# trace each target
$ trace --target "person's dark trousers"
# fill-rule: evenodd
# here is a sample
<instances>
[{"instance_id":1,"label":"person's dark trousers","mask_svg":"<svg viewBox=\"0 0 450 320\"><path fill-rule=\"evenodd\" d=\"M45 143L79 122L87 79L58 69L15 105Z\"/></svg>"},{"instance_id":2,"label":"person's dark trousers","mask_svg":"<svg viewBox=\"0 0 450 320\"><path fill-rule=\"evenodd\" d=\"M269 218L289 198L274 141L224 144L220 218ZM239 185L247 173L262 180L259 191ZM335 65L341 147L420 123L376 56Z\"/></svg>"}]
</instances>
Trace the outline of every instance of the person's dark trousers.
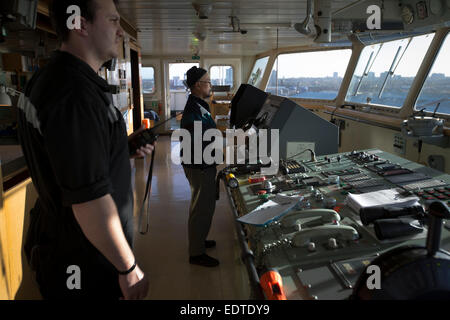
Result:
<instances>
[{"instance_id":1,"label":"person's dark trousers","mask_svg":"<svg viewBox=\"0 0 450 320\"><path fill-rule=\"evenodd\" d=\"M27 233L24 248L28 263L35 274L35 278L41 294L44 299L108 299L117 300L123 296L118 282L119 276L113 265L91 245L84 241L75 230L62 223L63 219L55 219L42 208L41 203L38 199L35 206L30 212L30 223ZM57 230L62 230L59 237Z\"/></svg>"},{"instance_id":2,"label":"person's dark trousers","mask_svg":"<svg viewBox=\"0 0 450 320\"><path fill-rule=\"evenodd\" d=\"M189 256L197 256L205 253L205 241L210 230L212 219L214 213L216 202L216 185L215 181L217 171L215 166L210 167L203 169L196 169L183 166L185 173L190 185L191 191L191 199L189 211L188 231L189 245Z\"/></svg>"}]
</instances>

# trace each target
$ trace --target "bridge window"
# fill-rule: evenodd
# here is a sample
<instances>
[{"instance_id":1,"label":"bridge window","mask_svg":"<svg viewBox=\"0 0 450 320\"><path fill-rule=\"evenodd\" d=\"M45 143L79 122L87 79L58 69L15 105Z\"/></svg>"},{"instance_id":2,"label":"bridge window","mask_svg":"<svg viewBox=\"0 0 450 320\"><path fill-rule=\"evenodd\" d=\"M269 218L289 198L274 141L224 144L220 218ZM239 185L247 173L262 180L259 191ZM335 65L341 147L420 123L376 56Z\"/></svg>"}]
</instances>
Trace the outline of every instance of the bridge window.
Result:
<instances>
[{"instance_id":1,"label":"bridge window","mask_svg":"<svg viewBox=\"0 0 450 320\"><path fill-rule=\"evenodd\" d=\"M259 87L261 81L265 71L269 58L268 56L256 60L255 64L252 70L252 72L248 81L248 84L255 86L255 87Z\"/></svg>"},{"instance_id":2,"label":"bridge window","mask_svg":"<svg viewBox=\"0 0 450 320\"><path fill-rule=\"evenodd\" d=\"M210 74L211 80L212 85L229 85L232 89L234 85L233 76L233 67L230 65L224 65L216 66L218 65L214 66L211 66L210 70Z\"/></svg>"},{"instance_id":3,"label":"bridge window","mask_svg":"<svg viewBox=\"0 0 450 320\"><path fill-rule=\"evenodd\" d=\"M280 54L274 64L266 91L274 94L294 98L334 100L337 95L345 72L351 55L351 49L340 49L336 50Z\"/></svg>"},{"instance_id":4,"label":"bridge window","mask_svg":"<svg viewBox=\"0 0 450 320\"><path fill-rule=\"evenodd\" d=\"M402 107L409 90L431 42L434 36L434 33L429 34L380 43L365 47L362 51L348 90L346 97L346 101L367 104L381 105L398 108Z\"/></svg>"},{"instance_id":5,"label":"bridge window","mask_svg":"<svg viewBox=\"0 0 450 320\"><path fill-rule=\"evenodd\" d=\"M142 80L143 94L154 94L155 90L155 82L154 71L154 67L142 67L141 70Z\"/></svg>"},{"instance_id":6,"label":"bridge window","mask_svg":"<svg viewBox=\"0 0 450 320\"><path fill-rule=\"evenodd\" d=\"M427 111L434 112L437 106L437 113L450 114L450 59L449 61L450 53L450 35L447 35L440 49L417 100L415 108L417 110L425 109Z\"/></svg>"}]
</instances>

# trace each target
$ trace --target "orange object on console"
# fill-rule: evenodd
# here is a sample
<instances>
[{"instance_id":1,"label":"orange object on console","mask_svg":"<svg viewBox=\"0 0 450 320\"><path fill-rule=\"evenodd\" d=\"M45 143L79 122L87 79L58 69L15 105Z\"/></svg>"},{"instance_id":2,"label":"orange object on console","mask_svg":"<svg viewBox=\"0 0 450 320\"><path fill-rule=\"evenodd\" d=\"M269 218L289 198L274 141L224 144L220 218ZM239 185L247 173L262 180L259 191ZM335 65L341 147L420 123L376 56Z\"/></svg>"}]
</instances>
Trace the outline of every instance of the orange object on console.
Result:
<instances>
[{"instance_id":1,"label":"orange object on console","mask_svg":"<svg viewBox=\"0 0 450 320\"><path fill-rule=\"evenodd\" d=\"M145 127L145 129L149 129L150 127L150 119L146 118L142 119L142 125L146 126Z\"/></svg>"},{"instance_id":2,"label":"orange object on console","mask_svg":"<svg viewBox=\"0 0 450 320\"><path fill-rule=\"evenodd\" d=\"M277 271L273 270L269 270L263 274L260 278L260 284L268 300L287 300L286 296L285 296L283 288L282 279L280 275Z\"/></svg>"}]
</instances>

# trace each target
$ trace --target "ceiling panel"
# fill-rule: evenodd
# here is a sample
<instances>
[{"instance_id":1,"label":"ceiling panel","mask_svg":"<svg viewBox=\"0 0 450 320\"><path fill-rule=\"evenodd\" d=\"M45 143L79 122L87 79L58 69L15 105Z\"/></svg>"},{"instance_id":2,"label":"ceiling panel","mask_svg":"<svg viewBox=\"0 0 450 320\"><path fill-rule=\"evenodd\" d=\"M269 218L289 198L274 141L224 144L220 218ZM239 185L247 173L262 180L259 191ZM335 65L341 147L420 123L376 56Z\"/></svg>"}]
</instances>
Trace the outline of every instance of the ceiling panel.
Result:
<instances>
[{"instance_id":1,"label":"ceiling panel","mask_svg":"<svg viewBox=\"0 0 450 320\"><path fill-rule=\"evenodd\" d=\"M295 31L293 25L298 22L302 22L306 15L306 0L259 1L255 0L235 1L210 1L194 0L199 3L212 4L212 10L208 19L204 20L199 19L192 4L194 1L172 0L120 0L118 8L123 16L138 29L138 38L144 55L162 55L171 56L192 54L197 46L200 55L253 55L278 47L300 45L311 43L311 39ZM224 33L232 30L230 16L238 16L242 29L248 30L247 34L233 33ZM355 2L354 0L332 1L332 7L334 11ZM206 33L205 41L195 42L193 32L199 29Z\"/></svg>"}]
</instances>

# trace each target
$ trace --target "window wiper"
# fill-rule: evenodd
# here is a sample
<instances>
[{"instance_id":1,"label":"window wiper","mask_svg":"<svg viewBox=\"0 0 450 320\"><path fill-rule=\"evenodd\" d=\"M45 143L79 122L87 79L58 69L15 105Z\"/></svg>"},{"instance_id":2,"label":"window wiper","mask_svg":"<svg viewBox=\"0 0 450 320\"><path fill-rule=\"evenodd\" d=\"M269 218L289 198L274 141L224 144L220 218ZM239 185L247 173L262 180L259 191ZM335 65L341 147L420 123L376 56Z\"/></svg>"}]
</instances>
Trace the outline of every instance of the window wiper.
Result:
<instances>
[{"instance_id":1,"label":"window wiper","mask_svg":"<svg viewBox=\"0 0 450 320\"><path fill-rule=\"evenodd\" d=\"M378 98L381 98L382 95L386 86L388 78L393 76L395 72L410 44L413 38L409 38L409 40L399 59L397 60L402 48L402 46L399 46L396 54L393 60L390 68L385 77L382 85L378 94Z\"/></svg>"},{"instance_id":2,"label":"window wiper","mask_svg":"<svg viewBox=\"0 0 450 320\"><path fill-rule=\"evenodd\" d=\"M361 85L363 78L367 76L368 72L367 71L373 55L375 53L373 52L372 51L368 60L365 68L363 73L360 78L356 87L354 91L353 96L356 96L359 89Z\"/></svg>"},{"instance_id":3,"label":"window wiper","mask_svg":"<svg viewBox=\"0 0 450 320\"><path fill-rule=\"evenodd\" d=\"M415 109L420 110L419 112L424 112L425 108L429 106L436 105L436 106L433 113L432 117L434 117L439 107L442 102L450 101L450 98L441 98L425 104L420 106L416 106Z\"/></svg>"},{"instance_id":4,"label":"window wiper","mask_svg":"<svg viewBox=\"0 0 450 320\"><path fill-rule=\"evenodd\" d=\"M374 56L374 51L372 51L368 60L366 66L362 75L359 81L353 94L353 96L356 96L364 78L367 77L383 45L382 43L379 47L377 52L374 58L372 60L373 54Z\"/></svg>"},{"instance_id":5,"label":"window wiper","mask_svg":"<svg viewBox=\"0 0 450 320\"><path fill-rule=\"evenodd\" d=\"M396 54L392 62L391 66L386 75L383 81L383 83L378 94L378 98L381 98L383 92L387 82L388 77L393 75L393 71L395 62L402 48L402 46L399 46Z\"/></svg>"},{"instance_id":6,"label":"window wiper","mask_svg":"<svg viewBox=\"0 0 450 320\"><path fill-rule=\"evenodd\" d=\"M394 73L392 74L394 74L398 66L403 58L404 55L408 49L408 48L411 43L413 39L414 38L410 37L408 42L401 56L397 62L396 66L395 67L392 72Z\"/></svg>"}]
</instances>

